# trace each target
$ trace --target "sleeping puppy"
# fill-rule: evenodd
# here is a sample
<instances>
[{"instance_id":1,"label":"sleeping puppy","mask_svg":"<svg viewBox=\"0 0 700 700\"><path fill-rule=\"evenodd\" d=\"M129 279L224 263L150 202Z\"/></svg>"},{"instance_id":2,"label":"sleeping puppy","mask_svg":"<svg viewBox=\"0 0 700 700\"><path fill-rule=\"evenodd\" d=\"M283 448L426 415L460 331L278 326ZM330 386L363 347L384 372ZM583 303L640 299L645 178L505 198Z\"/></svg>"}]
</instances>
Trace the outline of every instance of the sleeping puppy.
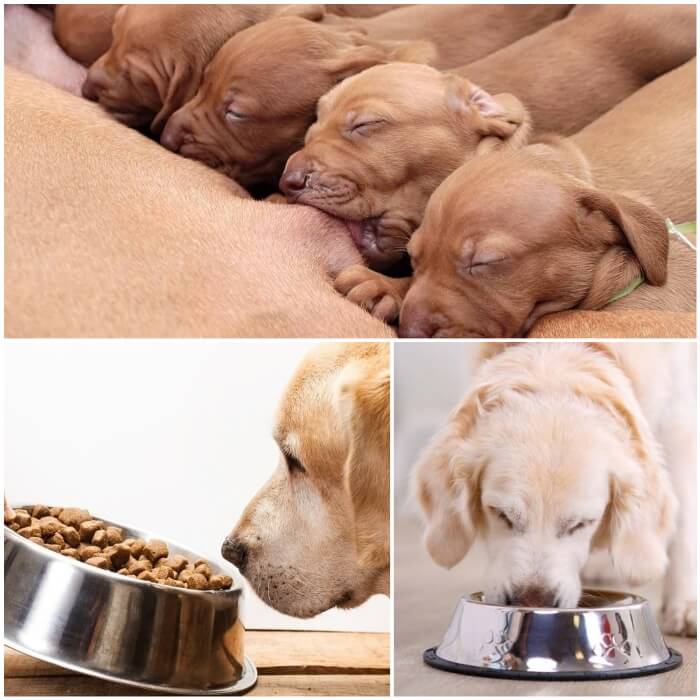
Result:
<instances>
[{"instance_id":1,"label":"sleeping puppy","mask_svg":"<svg viewBox=\"0 0 700 700\"><path fill-rule=\"evenodd\" d=\"M247 186L266 184L275 186L289 155L303 144L304 134L314 119L318 99L340 81L371 66L393 60L429 60L434 53L428 42L393 42L370 40L363 33L346 28L327 27L296 17L272 19L240 32L225 43L206 70L202 84L194 98L170 117L160 142L172 151L204 162Z\"/></svg>"},{"instance_id":2,"label":"sleeping puppy","mask_svg":"<svg viewBox=\"0 0 700 700\"><path fill-rule=\"evenodd\" d=\"M387 344L347 343L321 345L307 356L288 387L280 407L274 433L281 455L276 471L250 503L222 547L222 555L239 569L263 601L281 612L298 617L310 617L336 606L346 608L358 606L373 594L389 594L389 352Z\"/></svg>"},{"instance_id":3,"label":"sleeping puppy","mask_svg":"<svg viewBox=\"0 0 700 700\"><path fill-rule=\"evenodd\" d=\"M521 337L545 314L571 309L619 311L627 308L692 312L696 308L695 251L685 243L669 236L665 218L680 223L695 218L695 60L652 82L571 140L555 139L507 153L494 153L477 159L457 170L433 193L422 224L408 244L415 276L401 308L400 334L413 337Z\"/></svg>"},{"instance_id":4,"label":"sleeping puppy","mask_svg":"<svg viewBox=\"0 0 700 700\"><path fill-rule=\"evenodd\" d=\"M617 574L629 584L637 585L664 577L662 624L667 633L696 635L695 498L695 363L695 350L691 345L546 343L487 347L488 360L478 369L472 388L420 459L416 473L417 496L426 518L425 546L436 563L450 568L463 558L477 536L484 540L489 560L484 591L487 603L539 607L577 607L581 594L580 573L592 549L608 550Z\"/></svg>"},{"instance_id":5,"label":"sleeping puppy","mask_svg":"<svg viewBox=\"0 0 700 700\"><path fill-rule=\"evenodd\" d=\"M56 4L54 11L54 34L58 43L69 56L85 66L89 67L101 56L109 50L112 42L112 27L115 16L121 5L115 4Z\"/></svg>"},{"instance_id":6,"label":"sleeping puppy","mask_svg":"<svg viewBox=\"0 0 700 700\"><path fill-rule=\"evenodd\" d=\"M83 87L83 96L98 102L118 120L132 127L148 127L158 135L170 115L195 94L206 66L224 42L239 31L277 14L292 14L318 19L324 14L321 5L124 5L115 14L113 26L113 39L110 49L93 64Z\"/></svg>"},{"instance_id":7,"label":"sleeping puppy","mask_svg":"<svg viewBox=\"0 0 700 700\"><path fill-rule=\"evenodd\" d=\"M348 221L356 244L371 269L383 270L398 262L405 255L407 242L420 223L429 197L442 181L462 164L483 153L499 149L519 148L527 142L530 129L529 115L518 99L508 94L491 95L468 80L440 72L428 66L396 62L371 68L345 81L319 100L317 121L307 132L304 147L289 159L279 186L291 202L307 204Z\"/></svg>"}]
</instances>

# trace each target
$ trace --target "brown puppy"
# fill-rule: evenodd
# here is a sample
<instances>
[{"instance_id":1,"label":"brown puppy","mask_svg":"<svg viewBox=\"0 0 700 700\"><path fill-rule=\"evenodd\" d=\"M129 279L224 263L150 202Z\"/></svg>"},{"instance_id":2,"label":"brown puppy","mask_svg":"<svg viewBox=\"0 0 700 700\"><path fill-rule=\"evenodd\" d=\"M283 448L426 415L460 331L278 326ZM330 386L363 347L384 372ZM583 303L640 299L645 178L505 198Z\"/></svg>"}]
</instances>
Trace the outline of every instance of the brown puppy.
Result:
<instances>
[{"instance_id":1,"label":"brown puppy","mask_svg":"<svg viewBox=\"0 0 700 700\"><path fill-rule=\"evenodd\" d=\"M5 334L14 337L106 337L390 337L388 328L336 294L330 277L349 263L361 261L343 224L311 208L273 205L240 198L246 193L230 180L194 161L176 157L146 137L117 123L95 105L12 69L5 69Z\"/></svg>"},{"instance_id":2,"label":"brown puppy","mask_svg":"<svg viewBox=\"0 0 700 700\"><path fill-rule=\"evenodd\" d=\"M432 46L426 42L391 42L368 39L363 33L325 26L296 17L274 18L240 32L226 42L206 69L203 81L196 95L169 119L161 139L162 145L182 155L202 161L247 186L259 184L276 184L290 154L302 145L305 132L314 119L318 99L340 81L373 65L393 60L428 60L433 54Z\"/></svg>"},{"instance_id":3,"label":"brown puppy","mask_svg":"<svg viewBox=\"0 0 700 700\"><path fill-rule=\"evenodd\" d=\"M696 9L694 5L578 5L567 17L480 60L455 71L488 90L507 91L517 95L530 111L536 133L554 132L568 136L578 131L650 81L692 59L696 52Z\"/></svg>"},{"instance_id":4,"label":"brown puppy","mask_svg":"<svg viewBox=\"0 0 700 700\"><path fill-rule=\"evenodd\" d=\"M572 5L520 5L456 4L452 5L422 4L403 7L371 18L353 20L373 38L385 40L415 40L426 39L435 44L438 50L438 55L434 65L442 69L453 68L479 59L565 16L571 9ZM323 22L335 22L335 17L327 16Z\"/></svg>"},{"instance_id":5,"label":"brown puppy","mask_svg":"<svg viewBox=\"0 0 700 700\"><path fill-rule=\"evenodd\" d=\"M280 451L279 464L269 480L251 501L221 549L223 556L237 566L265 602L288 615L307 618L335 606L352 609L374 594L389 594L390 543L389 538L389 489L390 375L388 343L325 343L308 354L291 381L280 406L274 432Z\"/></svg>"},{"instance_id":6,"label":"brown puppy","mask_svg":"<svg viewBox=\"0 0 700 700\"><path fill-rule=\"evenodd\" d=\"M290 201L311 205L350 221L359 250L372 269L385 269L404 257L407 242L421 221L425 205L433 191L452 171L477 154L499 148L516 148L525 144L529 133L529 118L521 103L510 94L492 96L467 80L444 74L430 67L399 63L369 69L345 81L318 101L318 121L308 130L305 147L289 159L280 186Z\"/></svg>"},{"instance_id":7,"label":"brown puppy","mask_svg":"<svg viewBox=\"0 0 700 700\"><path fill-rule=\"evenodd\" d=\"M321 101L317 122L307 135L305 148L290 159L282 185L293 201L302 201L347 219L363 219L358 240L371 268L379 269L394 261L378 254L376 249L402 254L409 237L421 221L426 202L438 184L472 155L473 143L460 115L461 104L454 94L471 89L472 85L515 94L529 110L535 129L567 133L585 125L658 75L691 59L695 51L695 6L579 6L566 18L458 72L460 77L409 65L372 68L338 86ZM372 124L363 138L348 138L348 123ZM340 196L342 191L353 193L352 199ZM585 80L573 79L577 74L585 74Z\"/></svg>"},{"instance_id":8,"label":"brown puppy","mask_svg":"<svg viewBox=\"0 0 700 700\"><path fill-rule=\"evenodd\" d=\"M667 309L673 311L695 310L695 253L683 243L669 237L664 219L695 218L695 59L645 87L570 141L557 139L516 151L489 154L460 168L441 185L430 200L423 223L409 245L415 278L401 308L400 333L407 336L462 337L509 337L523 335L542 315L567 309ZM584 154L595 164L592 171Z\"/></svg>"},{"instance_id":9,"label":"brown puppy","mask_svg":"<svg viewBox=\"0 0 700 700\"><path fill-rule=\"evenodd\" d=\"M360 18L373 17L392 10L399 9L408 5L396 4L324 4L326 12L345 17Z\"/></svg>"},{"instance_id":10,"label":"brown puppy","mask_svg":"<svg viewBox=\"0 0 700 700\"><path fill-rule=\"evenodd\" d=\"M81 5L71 4L56 4L54 12L54 34L59 44L68 55L84 65L89 67L101 56L108 51L112 42L112 27L115 16L121 5L115 4L85 4Z\"/></svg>"},{"instance_id":11,"label":"brown puppy","mask_svg":"<svg viewBox=\"0 0 700 700\"><path fill-rule=\"evenodd\" d=\"M98 102L118 119L129 126L150 128L154 133L159 133L170 115L195 94L206 66L224 42L239 31L278 14L296 14L315 19L322 17L322 8L318 5L124 5L116 13L113 26L113 39L110 49L93 64L83 87L85 97Z\"/></svg>"}]
</instances>

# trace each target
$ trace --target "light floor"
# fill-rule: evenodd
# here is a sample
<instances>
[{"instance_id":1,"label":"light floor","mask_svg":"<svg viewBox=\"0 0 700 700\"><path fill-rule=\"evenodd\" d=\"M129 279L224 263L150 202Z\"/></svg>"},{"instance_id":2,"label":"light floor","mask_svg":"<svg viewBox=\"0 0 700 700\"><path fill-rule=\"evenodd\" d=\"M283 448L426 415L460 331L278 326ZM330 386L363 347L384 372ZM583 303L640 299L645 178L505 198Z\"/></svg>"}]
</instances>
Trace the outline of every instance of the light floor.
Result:
<instances>
[{"instance_id":1,"label":"light floor","mask_svg":"<svg viewBox=\"0 0 700 700\"><path fill-rule=\"evenodd\" d=\"M457 601L462 594L477 590L482 555L478 552L471 553L462 563L450 571L445 571L432 562L421 546L421 526L414 516L397 515L395 526L395 641L394 674L396 695L464 695L507 696L530 695L663 696L696 695L697 660L695 639L667 637L667 643L683 655L684 663L679 669L659 675L613 681L563 682L515 681L475 677L444 672L426 666L421 660L424 649L438 644L450 619Z\"/></svg>"}]
</instances>

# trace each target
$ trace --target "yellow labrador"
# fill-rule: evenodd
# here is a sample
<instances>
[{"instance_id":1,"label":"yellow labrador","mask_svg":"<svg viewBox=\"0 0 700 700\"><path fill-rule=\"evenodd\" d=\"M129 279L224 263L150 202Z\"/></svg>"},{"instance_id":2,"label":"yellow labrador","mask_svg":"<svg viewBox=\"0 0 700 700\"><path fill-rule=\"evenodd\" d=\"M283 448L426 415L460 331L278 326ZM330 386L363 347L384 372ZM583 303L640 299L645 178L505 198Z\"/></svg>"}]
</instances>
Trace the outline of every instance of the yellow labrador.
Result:
<instances>
[{"instance_id":1,"label":"yellow labrador","mask_svg":"<svg viewBox=\"0 0 700 700\"><path fill-rule=\"evenodd\" d=\"M333 607L353 608L374 594L389 594L389 411L390 377L388 344L377 343L322 344L307 356L288 386L280 407L274 434L280 449L280 461L268 482L253 499L222 546L222 555L239 569L264 601L281 612L299 617L311 617Z\"/></svg>"}]
</instances>

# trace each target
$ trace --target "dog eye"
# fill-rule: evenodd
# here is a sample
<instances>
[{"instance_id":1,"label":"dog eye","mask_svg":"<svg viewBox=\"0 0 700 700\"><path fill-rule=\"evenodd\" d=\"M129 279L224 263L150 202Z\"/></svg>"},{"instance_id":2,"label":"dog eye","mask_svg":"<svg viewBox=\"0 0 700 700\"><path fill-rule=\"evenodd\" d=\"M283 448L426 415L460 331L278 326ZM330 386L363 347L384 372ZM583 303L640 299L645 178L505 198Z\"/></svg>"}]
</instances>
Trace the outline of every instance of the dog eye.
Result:
<instances>
[{"instance_id":1,"label":"dog eye","mask_svg":"<svg viewBox=\"0 0 700 700\"><path fill-rule=\"evenodd\" d=\"M240 122L245 121L248 117L242 113L230 108L226 110L225 117L228 121L236 123Z\"/></svg>"},{"instance_id":2,"label":"dog eye","mask_svg":"<svg viewBox=\"0 0 700 700\"><path fill-rule=\"evenodd\" d=\"M496 508L492 508L493 513L495 514L497 518L503 522L509 529L513 529L513 523L504 512Z\"/></svg>"},{"instance_id":3,"label":"dog eye","mask_svg":"<svg viewBox=\"0 0 700 700\"><path fill-rule=\"evenodd\" d=\"M577 522L567 529L566 534L568 535L572 535L592 523L594 521L588 520L583 520Z\"/></svg>"},{"instance_id":4,"label":"dog eye","mask_svg":"<svg viewBox=\"0 0 700 700\"><path fill-rule=\"evenodd\" d=\"M507 257L500 255L494 256L475 257L468 266L468 274L475 274L484 271L489 266L505 261Z\"/></svg>"},{"instance_id":5,"label":"dog eye","mask_svg":"<svg viewBox=\"0 0 700 700\"><path fill-rule=\"evenodd\" d=\"M285 458L288 469L290 473L305 473L306 470L299 460L295 457L288 454L284 454Z\"/></svg>"},{"instance_id":6,"label":"dog eye","mask_svg":"<svg viewBox=\"0 0 700 700\"><path fill-rule=\"evenodd\" d=\"M374 119L372 120L366 120L352 125L349 130L349 133L353 134L362 135L367 135L373 128L385 123L387 121L383 119Z\"/></svg>"}]
</instances>

